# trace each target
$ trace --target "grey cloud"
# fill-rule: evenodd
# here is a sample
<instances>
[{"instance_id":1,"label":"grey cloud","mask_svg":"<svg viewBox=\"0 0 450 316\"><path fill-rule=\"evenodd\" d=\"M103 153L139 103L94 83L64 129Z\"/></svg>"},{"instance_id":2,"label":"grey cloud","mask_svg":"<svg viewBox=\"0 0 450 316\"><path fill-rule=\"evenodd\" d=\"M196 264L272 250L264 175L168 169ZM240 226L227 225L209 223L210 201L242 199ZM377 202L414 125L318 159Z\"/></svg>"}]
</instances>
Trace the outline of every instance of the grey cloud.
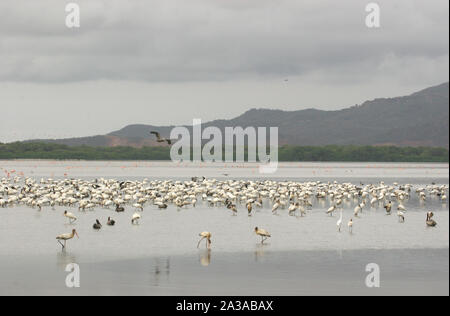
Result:
<instances>
[{"instance_id":1,"label":"grey cloud","mask_svg":"<svg viewBox=\"0 0 450 316\"><path fill-rule=\"evenodd\" d=\"M75 1L81 6L81 29L69 30L64 25L64 1L46 0L19 5L17 0L5 0L0 5L0 81L67 82L103 79L159 82L217 80L286 76L298 76L341 69L346 72L356 67L378 69L391 55L401 62L402 58L423 60L430 63L448 59L448 12L448 1L380 1L382 28L373 31L364 26L365 2L355 0L342 2L328 1L248 0L244 1L206 0L183 1L179 0L149 1Z\"/></svg>"}]
</instances>

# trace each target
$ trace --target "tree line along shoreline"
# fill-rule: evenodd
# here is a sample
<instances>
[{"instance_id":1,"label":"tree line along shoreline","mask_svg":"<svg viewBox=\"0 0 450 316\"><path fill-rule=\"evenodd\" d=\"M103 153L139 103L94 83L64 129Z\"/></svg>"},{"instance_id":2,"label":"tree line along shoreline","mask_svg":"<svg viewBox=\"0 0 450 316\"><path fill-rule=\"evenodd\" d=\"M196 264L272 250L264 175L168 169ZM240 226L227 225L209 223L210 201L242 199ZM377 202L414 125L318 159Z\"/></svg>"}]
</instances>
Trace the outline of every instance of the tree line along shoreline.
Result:
<instances>
[{"instance_id":1,"label":"tree line along shoreline","mask_svg":"<svg viewBox=\"0 0 450 316\"><path fill-rule=\"evenodd\" d=\"M449 149L441 147L411 147L389 146L342 145L306 146L283 145L278 148L278 161L283 162L309 161L316 162L400 162L449 162ZM19 159L75 160L138 160L143 161L150 160L170 160L170 147L143 147L139 148L122 146L113 147L70 146L61 144L16 142L5 144L0 143L0 160ZM244 154L247 160L247 147Z\"/></svg>"}]
</instances>

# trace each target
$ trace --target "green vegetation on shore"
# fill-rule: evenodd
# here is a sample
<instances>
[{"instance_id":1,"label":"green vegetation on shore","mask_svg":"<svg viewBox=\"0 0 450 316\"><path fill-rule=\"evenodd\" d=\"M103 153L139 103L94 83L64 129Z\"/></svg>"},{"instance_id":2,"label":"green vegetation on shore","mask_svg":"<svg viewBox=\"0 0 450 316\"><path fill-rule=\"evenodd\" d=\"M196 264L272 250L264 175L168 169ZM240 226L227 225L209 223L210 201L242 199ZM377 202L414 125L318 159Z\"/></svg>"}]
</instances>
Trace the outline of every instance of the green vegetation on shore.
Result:
<instances>
[{"instance_id":1,"label":"green vegetation on shore","mask_svg":"<svg viewBox=\"0 0 450 316\"><path fill-rule=\"evenodd\" d=\"M279 161L334 161L343 162L347 161L362 162L449 162L449 150L445 148L431 147L412 147L378 146L332 145L326 146L280 146L279 151ZM18 142L6 144L0 144L0 159L43 159L66 160L170 160L170 147L145 147L141 148L125 147L100 147L78 146L74 147L65 145L42 143L27 143Z\"/></svg>"}]
</instances>

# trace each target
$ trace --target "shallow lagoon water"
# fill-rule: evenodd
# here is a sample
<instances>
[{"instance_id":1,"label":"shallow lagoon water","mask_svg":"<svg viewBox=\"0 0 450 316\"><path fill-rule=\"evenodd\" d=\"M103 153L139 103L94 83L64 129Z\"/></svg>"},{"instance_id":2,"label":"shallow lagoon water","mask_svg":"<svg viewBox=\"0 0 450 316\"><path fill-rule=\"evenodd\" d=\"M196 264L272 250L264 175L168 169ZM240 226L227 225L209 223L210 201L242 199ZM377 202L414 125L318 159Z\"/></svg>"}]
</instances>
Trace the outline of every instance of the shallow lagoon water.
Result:
<instances>
[{"instance_id":1,"label":"shallow lagoon water","mask_svg":"<svg viewBox=\"0 0 450 316\"><path fill-rule=\"evenodd\" d=\"M318 179L325 181L342 179L346 179L390 182L405 179L422 179L429 181L448 183L449 163L373 163L301 162L279 162L276 172L272 174L260 174L259 169L260 164L254 163L205 163L184 162L179 163L164 161L63 161L41 160L20 160L0 161L0 170L11 175L23 175L38 178L42 177L61 178L65 177L86 179L100 178L129 179L141 179L145 178L158 179L189 179L193 176L204 176L210 178L224 178L226 173L228 178L241 179L252 179L295 180L308 181Z\"/></svg>"},{"instance_id":2,"label":"shallow lagoon water","mask_svg":"<svg viewBox=\"0 0 450 316\"><path fill-rule=\"evenodd\" d=\"M238 216L232 216L226 208L211 208L200 202L196 208L181 209L171 206L165 211L149 205L144 210L140 224L132 227L130 220L133 209L129 206L125 213L117 214L112 210L100 208L80 213L75 209L70 210L78 215L78 221L70 226L62 215L65 208L45 208L41 211L22 207L0 209L0 294L74 294L227 295L378 294L448 294L448 273L449 217L448 206L434 197L423 203L411 191L411 198L404 203L408 210L405 223L398 223L396 214L386 216L381 204L373 208L367 207L355 222L353 235L345 229L339 234L336 229L337 216L327 217L324 213L331 201L313 201L313 206L305 217L288 216L287 210L280 210L275 217L267 206L248 218L244 205L239 206ZM261 178L252 166L193 166L174 168L170 163L98 162L1 161L0 166L6 171L33 177L114 178L130 179L159 178L182 179L200 175L219 178L246 178ZM399 182L421 186L432 183L448 183L448 164L369 164L323 164L311 163L296 167L291 164L281 165L279 171L269 178L305 181L318 180L322 181L347 180L354 183ZM379 264L382 272L382 287L376 290L365 288L365 265L372 262ZM74 262L80 264L83 285L78 289L68 289L65 285L65 265ZM54 238L57 234L69 232L74 226L81 238L69 241L66 252L62 252ZM196 249L198 233L205 230L213 232L212 250ZM253 232L255 225L271 231L273 237L262 247ZM100 232L93 231L92 225L97 217L104 224L108 216L113 216L117 223L114 227L104 226ZM425 228L425 214L428 209L434 210L438 228ZM355 201L344 203L344 224L351 217ZM331 175L325 179L325 169ZM375 178L372 168L377 170Z\"/></svg>"},{"instance_id":3,"label":"shallow lagoon water","mask_svg":"<svg viewBox=\"0 0 450 316\"><path fill-rule=\"evenodd\" d=\"M1 272L0 294L5 295L176 295L187 296L222 295L233 296L247 295L251 296L260 295L416 295L449 295L448 282L449 273L448 266L449 256L448 249L353 250L349 251L289 251L285 252L271 251L269 245L250 252L229 253L201 250L185 256L161 256L119 260L108 260L96 262L84 261L74 252L56 253L51 256L41 256L1 257ZM80 264L80 288L67 288L64 283L67 276L65 265L75 261ZM367 274L365 270L366 264L376 262L380 267L380 288L369 288L364 284Z\"/></svg>"}]
</instances>

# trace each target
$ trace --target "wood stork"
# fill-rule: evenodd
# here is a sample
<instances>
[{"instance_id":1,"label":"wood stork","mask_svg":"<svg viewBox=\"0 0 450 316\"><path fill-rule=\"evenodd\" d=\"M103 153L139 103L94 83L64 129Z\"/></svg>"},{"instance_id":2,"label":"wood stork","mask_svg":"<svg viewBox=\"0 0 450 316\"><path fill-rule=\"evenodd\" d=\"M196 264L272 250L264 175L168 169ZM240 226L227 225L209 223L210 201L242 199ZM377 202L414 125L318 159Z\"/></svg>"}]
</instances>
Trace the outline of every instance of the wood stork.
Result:
<instances>
[{"instance_id":1,"label":"wood stork","mask_svg":"<svg viewBox=\"0 0 450 316\"><path fill-rule=\"evenodd\" d=\"M326 212L327 215L328 213L331 217L333 213L336 209L338 207L335 205L331 206Z\"/></svg>"},{"instance_id":2,"label":"wood stork","mask_svg":"<svg viewBox=\"0 0 450 316\"><path fill-rule=\"evenodd\" d=\"M65 212L64 210L64 216L69 219L69 223L71 224L77 220L77 218L78 217L74 216L75 215L71 213L66 210Z\"/></svg>"},{"instance_id":3,"label":"wood stork","mask_svg":"<svg viewBox=\"0 0 450 316\"><path fill-rule=\"evenodd\" d=\"M397 212L397 217L398 215L399 222L403 223L405 220L405 213L399 210Z\"/></svg>"},{"instance_id":4,"label":"wood stork","mask_svg":"<svg viewBox=\"0 0 450 316\"><path fill-rule=\"evenodd\" d=\"M306 211L304 207L300 205L298 208L300 213L301 218L302 217L306 215Z\"/></svg>"},{"instance_id":5,"label":"wood stork","mask_svg":"<svg viewBox=\"0 0 450 316\"><path fill-rule=\"evenodd\" d=\"M290 215L296 212L297 209L299 208L300 204L299 202L295 202L297 203L293 203L289 206L288 210L289 214Z\"/></svg>"},{"instance_id":6,"label":"wood stork","mask_svg":"<svg viewBox=\"0 0 450 316\"><path fill-rule=\"evenodd\" d=\"M365 206L366 206L365 201L362 201L359 205L361 209L360 212L361 210L361 214L362 213Z\"/></svg>"},{"instance_id":7,"label":"wood stork","mask_svg":"<svg viewBox=\"0 0 450 316\"><path fill-rule=\"evenodd\" d=\"M354 209L354 216L357 217L358 217L359 213L363 210L362 209L360 205L357 205Z\"/></svg>"},{"instance_id":8,"label":"wood stork","mask_svg":"<svg viewBox=\"0 0 450 316\"><path fill-rule=\"evenodd\" d=\"M209 232L206 231L202 232L198 235L202 238L198 241L197 247L198 249L202 240L206 239L206 248L208 248L208 250L211 246L211 238L212 234Z\"/></svg>"},{"instance_id":9,"label":"wood stork","mask_svg":"<svg viewBox=\"0 0 450 316\"><path fill-rule=\"evenodd\" d=\"M56 239L60 244L62 247L62 249L65 249L66 247L66 241L72 239L76 234L77 238L79 238L78 234L74 228L71 233L63 234L57 236ZM64 241L64 245L61 241L61 240Z\"/></svg>"},{"instance_id":10,"label":"wood stork","mask_svg":"<svg viewBox=\"0 0 450 316\"><path fill-rule=\"evenodd\" d=\"M375 205L378 201L379 200L375 197L371 199L373 200L370 201L370 203L372 207L375 206Z\"/></svg>"},{"instance_id":11,"label":"wood stork","mask_svg":"<svg viewBox=\"0 0 450 316\"><path fill-rule=\"evenodd\" d=\"M280 200L278 200L273 204L272 211L274 214L280 206L281 205Z\"/></svg>"},{"instance_id":12,"label":"wood stork","mask_svg":"<svg viewBox=\"0 0 450 316\"><path fill-rule=\"evenodd\" d=\"M263 244L265 240L269 238L270 237L271 237L270 233L267 231L263 229L261 229L257 227L256 226L254 230L255 232L259 237L260 235L262 239L261 240L261 244Z\"/></svg>"},{"instance_id":13,"label":"wood stork","mask_svg":"<svg viewBox=\"0 0 450 316\"><path fill-rule=\"evenodd\" d=\"M131 222L133 224L138 224L141 217L140 214L136 213L134 213L132 217Z\"/></svg>"}]
</instances>

